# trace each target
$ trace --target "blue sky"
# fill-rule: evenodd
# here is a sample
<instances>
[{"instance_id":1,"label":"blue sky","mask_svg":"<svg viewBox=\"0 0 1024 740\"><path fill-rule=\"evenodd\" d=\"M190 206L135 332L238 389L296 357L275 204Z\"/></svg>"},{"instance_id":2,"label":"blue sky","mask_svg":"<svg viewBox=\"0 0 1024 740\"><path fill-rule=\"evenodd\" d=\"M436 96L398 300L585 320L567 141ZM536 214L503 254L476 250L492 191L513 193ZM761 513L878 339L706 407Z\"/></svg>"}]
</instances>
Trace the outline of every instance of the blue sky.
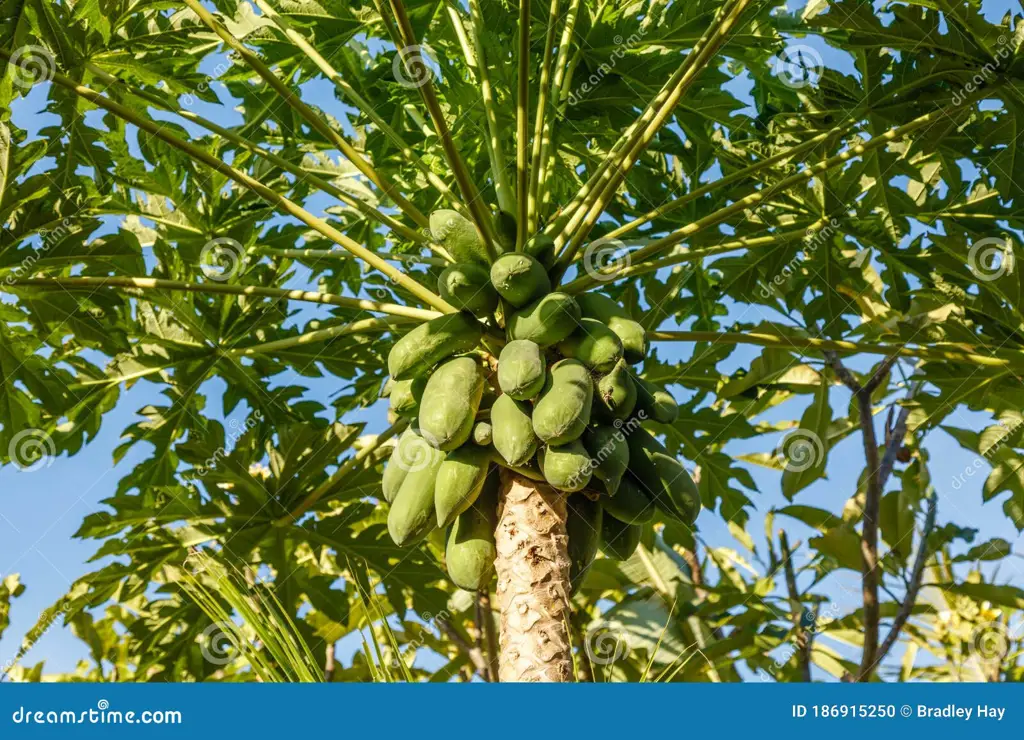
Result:
<instances>
[{"instance_id":1,"label":"blue sky","mask_svg":"<svg viewBox=\"0 0 1024 740\"><path fill-rule=\"evenodd\" d=\"M112 454L123 428L138 420L137 410L159 399L156 385L141 383L123 394L117 408L107 415L98 437L74 458L63 457L38 470L23 472L13 467L0 468L0 577L17 571L28 588L25 594L14 602L12 625L0 645L0 665L15 655L20 637L34 624L40 612L58 600L74 580L98 565L87 563L99 543L71 539L84 516L101 508L101 501L114 493L117 482L150 452L146 445L137 445L117 466L112 466ZM932 481L939 496L939 523L953 521L980 529L978 542L998 536L1015 543L1015 556L1005 561L1003 579L1024 583L1021 540L1001 510L1002 498L983 505L980 491L985 475L976 476L958 490L952 484L975 459L943 432L934 432L924 445L931 454ZM864 462L860 437L854 434L831 452L828 477L799 493L798 502L839 511L852 492ZM23 662L28 666L45 658L49 670L70 670L86 649L59 623L37 642ZM759 467L750 468L761 493L752 495L757 508L748 530L763 548L763 512L786 504L779 491L779 474ZM14 121L32 134L53 119L38 112L45 106L45 90L39 87L14 107ZM821 592L846 611L859 606L859 574L847 571ZM700 536L710 545L741 549L718 516L704 511L699 521ZM725 450L732 454L771 452L779 438L762 437L733 443ZM312 84L304 92L337 116L343 112L327 85ZM959 410L946 423L977 430L991 423L986 415ZM800 418L806 398L798 398L774 410L766 420L775 421ZM720 369L724 372L747 366L759 352L753 348L740 348ZM1020 10L1020 4L1011 0L986 0L983 4L987 16L995 20L1009 9ZM796 521L777 519L776 526L785 526L792 541L805 540L814 533ZM374 431L383 427L384 409L378 405L346 420L366 419ZM685 346L665 344L657 346L660 357L684 361L691 351ZM313 381L310 395L326 404L334 385L332 380ZM211 382L203 389L211 399L209 414L220 419L219 382ZM836 387L831 396L833 410L838 417L849 404L849 391ZM848 71L848 61L823 48L826 62ZM223 109L208 108L196 111L222 122L230 121ZM313 307L303 309L302 320L327 311ZM676 396L684 401L687 392L676 387ZM763 318L746 314L744 322ZM869 361L853 367L866 370ZM279 385L290 381L284 377L275 380Z\"/></svg>"}]
</instances>

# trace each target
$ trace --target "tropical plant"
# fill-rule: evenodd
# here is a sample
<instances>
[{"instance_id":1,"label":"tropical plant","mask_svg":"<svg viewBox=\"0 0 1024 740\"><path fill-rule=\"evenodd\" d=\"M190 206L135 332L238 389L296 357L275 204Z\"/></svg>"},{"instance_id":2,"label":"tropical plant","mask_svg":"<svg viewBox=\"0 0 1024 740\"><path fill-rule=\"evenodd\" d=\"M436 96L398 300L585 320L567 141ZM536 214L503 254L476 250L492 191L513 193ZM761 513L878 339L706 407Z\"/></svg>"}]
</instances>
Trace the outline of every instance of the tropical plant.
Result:
<instances>
[{"instance_id":1,"label":"tropical plant","mask_svg":"<svg viewBox=\"0 0 1024 740\"><path fill-rule=\"evenodd\" d=\"M982 568L1010 555L1011 543L938 518L943 487L930 478L926 436L940 429L993 467L982 492L1024 529L1020 368L1024 368L1020 257L1024 30L1020 14L993 15L977 0L883 2L811 0L793 12L780 0L466 0L0 0L0 291L0 461L30 470L42 457L81 454L126 389L147 383L161 394L125 431L114 462L141 444L148 454L79 530L106 560L56 606L94 649L94 680L445 680L456 675L508 680L744 680L752 669L779 680L810 680L813 665L843 680L873 680L896 644L907 643L896 678L935 677L937 668L914 666L919 647L941 656L952 634L944 615L1009 630L1024 593ZM436 468L470 446L477 422L486 454L441 523L473 531L472 578L457 572L444 529L433 526ZM827 473L830 452L849 436L863 439L865 466L841 512L796 498ZM651 511L626 517L617 474L590 443L601 430L627 428L631 480ZM540 381L517 397L500 375L507 340L533 341L542 351ZM540 463L487 447L540 392L528 427L541 436ZM648 405L591 419L591 387L615 374ZM785 508L759 511L752 465L780 472ZM859 608L843 614L824 593L845 570L860 573ZM418 500L389 488L417 439ZM720 519L742 549L709 545L692 525ZM1019 643L1011 640L987 678L1019 679ZM46 126L30 133L17 113L45 95ZM993 422L980 432L953 425L960 409L987 413ZM229 662L209 659L212 626L233 646ZM559 332L545 302L557 295L573 325ZM549 396L561 405L543 434L535 412ZM355 664L337 667L334 648L350 637ZM805 545L790 544L786 531L796 522L814 532ZM391 417L359 421L389 393ZM761 440L761 451L735 455L726 446ZM442 659L434 667L415 660L420 647ZM498 567L496 609L491 600L491 563ZM506 409L488 416L499 389Z\"/></svg>"}]
</instances>

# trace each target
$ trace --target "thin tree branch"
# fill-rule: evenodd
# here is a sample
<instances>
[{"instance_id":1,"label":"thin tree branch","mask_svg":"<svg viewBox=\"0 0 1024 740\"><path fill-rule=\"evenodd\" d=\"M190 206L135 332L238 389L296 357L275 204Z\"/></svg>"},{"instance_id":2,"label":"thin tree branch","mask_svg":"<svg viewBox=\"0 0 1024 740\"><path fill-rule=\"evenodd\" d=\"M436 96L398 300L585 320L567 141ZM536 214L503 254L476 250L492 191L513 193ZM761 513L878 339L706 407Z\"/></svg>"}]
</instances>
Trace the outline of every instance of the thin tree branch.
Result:
<instances>
[{"instance_id":1,"label":"thin tree branch","mask_svg":"<svg viewBox=\"0 0 1024 740\"><path fill-rule=\"evenodd\" d=\"M315 129L342 152L366 177L390 197L395 204L423 229L429 226L429 221L412 203L407 200L390 180L380 175L367 160L338 133L332 128L287 85L281 81L264 62L238 39L197 0L183 0L190 9L233 50L241 56L251 68Z\"/></svg>"},{"instance_id":2,"label":"thin tree branch","mask_svg":"<svg viewBox=\"0 0 1024 740\"><path fill-rule=\"evenodd\" d=\"M476 609L478 627L481 631L485 642L489 678L490 682L499 682L499 651L497 631L495 625L490 593L488 589L483 589L477 592Z\"/></svg>"},{"instance_id":3,"label":"thin tree branch","mask_svg":"<svg viewBox=\"0 0 1024 740\"><path fill-rule=\"evenodd\" d=\"M810 640L803 624L803 603L799 592L792 560L792 554L786 532L780 528L779 532L780 546L791 610L791 615L793 623L794 638L798 648L798 662L802 680L807 683L811 682Z\"/></svg>"},{"instance_id":4,"label":"thin tree branch","mask_svg":"<svg viewBox=\"0 0 1024 740\"><path fill-rule=\"evenodd\" d=\"M293 259L333 260L346 261L353 259L352 255L341 250L311 249L289 249L256 246L252 249L256 254ZM453 261L442 257L427 257L417 254L402 254L382 252L378 254L382 259L410 264L419 264L438 267L445 267Z\"/></svg>"},{"instance_id":5,"label":"thin tree branch","mask_svg":"<svg viewBox=\"0 0 1024 740\"><path fill-rule=\"evenodd\" d=\"M443 315L438 312L396 304L383 303L333 294L255 286L235 285L215 282L193 283L144 277L50 277L40 278L6 279L0 282L0 291L10 292L9 287L31 287L57 289L66 291L87 290L91 291L101 288L118 288L134 290L166 290L208 294L249 295L332 305L405 317L425 321Z\"/></svg>"},{"instance_id":6,"label":"thin tree branch","mask_svg":"<svg viewBox=\"0 0 1024 740\"><path fill-rule=\"evenodd\" d=\"M933 492L929 499L924 526L921 533L921 537L910 580L904 599L888 633L877 651L875 665L880 664L884 659L898 639L901 631L907 622L915 604L922 582L925 565L929 553L928 538L935 526L937 509L937 495Z\"/></svg>"},{"instance_id":7,"label":"thin tree branch","mask_svg":"<svg viewBox=\"0 0 1024 740\"><path fill-rule=\"evenodd\" d=\"M363 112L392 143L400 150L404 157L420 170L434 187L445 196L455 209L468 215L465 207L446 183L430 168L397 131L392 128L376 111L375 107L363 98L318 51L281 16L270 5L266 0L254 0L257 6L281 31L284 35L314 63L359 110Z\"/></svg>"},{"instance_id":8,"label":"thin tree branch","mask_svg":"<svg viewBox=\"0 0 1024 740\"><path fill-rule=\"evenodd\" d=\"M401 327L401 323L385 319L373 318L358 321L339 326L318 330L279 340L241 347L236 347L228 350L227 354L238 357L249 356L279 352L300 346L327 341L338 337L391 331L397 327Z\"/></svg>"},{"instance_id":9,"label":"thin tree branch","mask_svg":"<svg viewBox=\"0 0 1024 740\"><path fill-rule=\"evenodd\" d=\"M442 617L437 617L436 621L440 630L463 652L468 656L474 667L476 673L481 676L484 680L488 680L488 673L489 667L481 651L476 647L470 644L454 627L448 620Z\"/></svg>"},{"instance_id":10,"label":"thin tree branch","mask_svg":"<svg viewBox=\"0 0 1024 740\"><path fill-rule=\"evenodd\" d=\"M431 72L420 58L406 52L417 45L415 34L402 0L388 0L397 25L397 31L402 42L398 52L412 78L424 81L418 88L432 121L463 198L481 235L489 257L493 261L497 256L493 226L488 212L456 147L431 79ZM382 0L374 0L380 14L384 17Z\"/></svg>"},{"instance_id":11,"label":"thin tree branch","mask_svg":"<svg viewBox=\"0 0 1024 740\"><path fill-rule=\"evenodd\" d=\"M529 88L530 34L530 0L519 0L519 16L518 29L519 35L516 118L517 144L517 230L516 251L522 252L527 238L529 194Z\"/></svg>"}]
</instances>

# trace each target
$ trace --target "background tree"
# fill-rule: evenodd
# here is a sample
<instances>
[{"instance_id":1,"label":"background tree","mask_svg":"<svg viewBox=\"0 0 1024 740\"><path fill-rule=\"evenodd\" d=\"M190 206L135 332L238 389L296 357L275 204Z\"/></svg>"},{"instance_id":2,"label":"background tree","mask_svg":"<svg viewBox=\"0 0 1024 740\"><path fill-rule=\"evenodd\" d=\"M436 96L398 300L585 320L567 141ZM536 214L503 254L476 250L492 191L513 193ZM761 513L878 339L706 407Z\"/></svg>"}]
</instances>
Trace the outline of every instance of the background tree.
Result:
<instances>
[{"instance_id":1,"label":"background tree","mask_svg":"<svg viewBox=\"0 0 1024 740\"><path fill-rule=\"evenodd\" d=\"M393 341L446 306L433 287L449 256L428 228L430 212L453 207L475 223L490 251L513 223L518 248L541 231L555 239L564 291L600 290L644 324L655 347L641 368L644 379L670 388L681 404L679 419L654 430L695 473L705 514L724 521L745 555L659 516L629 560L595 559L572 603L572 669L578 679L740 680L753 668L781 680L808 680L813 665L838 678L869 680L900 640L907 643L893 677L1018 679L1020 589L985 564L1012 563L1010 543L954 522L929 474L929 434L950 434L992 471L982 486L1019 531L1024 525L1021 422L1020 160L1020 14L990 18L978 2L811 2L791 13L781 1L684 2L597 0L422 2L80 0L0 2L0 290L0 460L28 470L39 458L82 452L126 387L152 383L165 399L141 409L114 460L143 442L149 453L77 534L98 541L102 567L78 581L56 608L89 645L101 677L138 680L495 678L491 598L454 589L443 568L443 539L402 550L387 538L379 479L399 426L352 420L379 398ZM829 453L847 437L862 438L866 465L840 512L798 496L828 471ZM44 85L53 124L30 138L11 115L34 85ZM779 470L786 507L758 509L752 464ZM827 594L844 571L859 572L861 608L841 613ZM262 596L244 634L225 625L246 588ZM338 670L332 645L362 633L352 669ZM447 659L435 668L409 667L421 647ZM979 431L956 421L965 408L991 420ZM761 451L734 457L727 444L763 440ZM101 673L109 650L121 656L123 671ZM798 522L814 533L802 544L785 536ZM295 637L270 648L266 624ZM921 649L935 653L940 667L915 663ZM217 638L235 649L210 659Z\"/></svg>"}]
</instances>

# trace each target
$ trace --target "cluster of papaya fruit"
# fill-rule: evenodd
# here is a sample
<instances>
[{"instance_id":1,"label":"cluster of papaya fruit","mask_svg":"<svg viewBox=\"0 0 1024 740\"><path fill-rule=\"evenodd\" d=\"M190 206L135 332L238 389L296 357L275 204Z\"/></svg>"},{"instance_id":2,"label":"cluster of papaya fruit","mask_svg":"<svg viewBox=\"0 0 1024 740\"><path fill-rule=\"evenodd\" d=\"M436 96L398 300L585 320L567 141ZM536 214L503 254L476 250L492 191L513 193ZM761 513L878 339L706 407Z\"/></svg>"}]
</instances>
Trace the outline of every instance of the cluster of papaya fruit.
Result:
<instances>
[{"instance_id":1,"label":"cluster of papaya fruit","mask_svg":"<svg viewBox=\"0 0 1024 740\"><path fill-rule=\"evenodd\" d=\"M500 467L576 495L569 497L569 550L574 586L601 548L608 557L627 559L657 511L690 526L701 508L696 486L683 466L641 424L648 420L670 425L678 417L678 406L670 394L639 377L631 367L645 359L649 343L644 328L611 298L596 292L571 295L555 290L549 274L554 261L554 241L540 235L520 252L513 251L514 236L503 241L504 251L491 263L475 225L454 211L436 211L430 218L432 234L457 261L439 274L439 294L458 310L415 327L396 342L388 357L389 378L384 390L393 416L411 419L384 470L383 497L391 504L387 529L398 546L420 541L437 528L448 528L446 563L451 581L468 591L485 587L493 575Z\"/></svg>"}]
</instances>

